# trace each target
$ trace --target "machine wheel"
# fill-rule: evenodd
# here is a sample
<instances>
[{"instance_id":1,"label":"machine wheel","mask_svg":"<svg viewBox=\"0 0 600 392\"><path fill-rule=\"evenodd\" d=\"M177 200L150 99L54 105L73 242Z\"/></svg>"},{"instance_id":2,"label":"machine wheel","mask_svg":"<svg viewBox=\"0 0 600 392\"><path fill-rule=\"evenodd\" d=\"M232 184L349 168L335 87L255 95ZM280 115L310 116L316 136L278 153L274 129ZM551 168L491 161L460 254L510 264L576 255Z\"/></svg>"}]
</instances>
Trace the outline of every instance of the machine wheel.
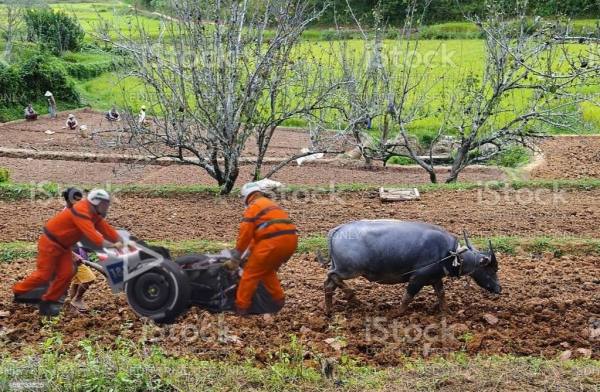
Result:
<instances>
[{"instance_id":1,"label":"machine wheel","mask_svg":"<svg viewBox=\"0 0 600 392\"><path fill-rule=\"evenodd\" d=\"M154 268L142 274L127 282L125 286L125 290L129 304L135 312L141 316L150 318L158 323L171 323L186 310L189 305L191 291L189 281L185 273L176 264L169 260L165 260L160 267Z\"/></svg>"}]
</instances>

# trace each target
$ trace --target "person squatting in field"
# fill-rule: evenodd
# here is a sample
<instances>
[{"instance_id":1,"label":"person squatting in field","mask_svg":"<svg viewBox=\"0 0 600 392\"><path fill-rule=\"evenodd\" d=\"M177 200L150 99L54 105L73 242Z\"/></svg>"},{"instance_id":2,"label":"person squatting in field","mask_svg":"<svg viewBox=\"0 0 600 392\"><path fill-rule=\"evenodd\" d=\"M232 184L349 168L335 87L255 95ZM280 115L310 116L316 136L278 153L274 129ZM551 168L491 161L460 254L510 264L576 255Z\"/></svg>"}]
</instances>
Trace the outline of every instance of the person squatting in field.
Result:
<instances>
[{"instance_id":1,"label":"person squatting in field","mask_svg":"<svg viewBox=\"0 0 600 392\"><path fill-rule=\"evenodd\" d=\"M25 120L30 121L37 120L38 115L36 111L33 108L32 104L30 102L24 110L24 114Z\"/></svg>"},{"instance_id":2,"label":"person squatting in field","mask_svg":"<svg viewBox=\"0 0 600 392\"><path fill-rule=\"evenodd\" d=\"M21 281L17 282L13 287L14 298L15 302L26 302L27 293L50 282L49 287L42 296L39 306L41 315L50 316L55 316L59 314L62 307L60 300L66 292L75 274L72 247L84 237L99 247L107 247L120 249L124 247L123 240L112 226L105 221L110 204L110 195L105 190L95 189L90 192L86 198L77 202L70 208L66 208L50 219L43 229L43 233L38 240L38 252L35 271Z\"/></svg>"},{"instance_id":3,"label":"person squatting in field","mask_svg":"<svg viewBox=\"0 0 600 392\"><path fill-rule=\"evenodd\" d=\"M73 114L69 114L68 118L66 122L66 127L71 130L75 130L77 128L78 124L78 122Z\"/></svg>"},{"instance_id":4,"label":"person squatting in field","mask_svg":"<svg viewBox=\"0 0 600 392\"><path fill-rule=\"evenodd\" d=\"M275 302L283 308L285 300L285 295L277 276L277 272L281 265L290 259L297 249L298 237L296 228L285 211L261 191L261 187L256 183L248 183L243 186L241 192L246 207L240 228L235 250L232 250L233 259L227 268L234 269L241 263L241 256L248 251L249 255L237 288L235 304L237 313L243 315L247 314L252 304L252 298L260 281Z\"/></svg>"}]
</instances>

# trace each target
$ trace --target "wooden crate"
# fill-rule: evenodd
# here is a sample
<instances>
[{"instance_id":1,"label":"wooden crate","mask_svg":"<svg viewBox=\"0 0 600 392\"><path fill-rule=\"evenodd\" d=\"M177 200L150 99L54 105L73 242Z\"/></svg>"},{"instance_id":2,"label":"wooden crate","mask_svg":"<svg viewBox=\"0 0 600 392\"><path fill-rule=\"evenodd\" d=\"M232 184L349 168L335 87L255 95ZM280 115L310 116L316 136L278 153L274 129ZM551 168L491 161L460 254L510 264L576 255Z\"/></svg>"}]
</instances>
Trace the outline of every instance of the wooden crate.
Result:
<instances>
[{"instance_id":1,"label":"wooden crate","mask_svg":"<svg viewBox=\"0 0 600 392\"><path fill-rule=\"evenodd\" d=\"M417 188L387 188L381 187L379 191L381 200L390 202L395 201L403 201L416 200L420 199L420 194Z\"/></svg>"}]
</instances>

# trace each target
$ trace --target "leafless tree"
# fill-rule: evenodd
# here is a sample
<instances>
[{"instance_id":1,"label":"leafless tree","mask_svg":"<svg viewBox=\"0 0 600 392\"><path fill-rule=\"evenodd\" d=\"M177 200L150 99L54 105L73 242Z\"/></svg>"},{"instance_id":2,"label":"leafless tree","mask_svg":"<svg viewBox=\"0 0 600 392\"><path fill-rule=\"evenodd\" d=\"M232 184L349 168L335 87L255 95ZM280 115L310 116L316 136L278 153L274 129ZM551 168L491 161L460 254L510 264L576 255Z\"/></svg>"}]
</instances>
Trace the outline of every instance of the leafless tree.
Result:
<instances>
[{"instance_id":1,"label":"leafless tree","mask_svg":"<svg viewBox=\"0 0 600 392\"><path fill-rule=\"evenodd\" d=\"M440 64L430 60L438 55L441 45L423 57L420 42L415 33L419 26L420 18L431 2L412 1L407 8L407 14L402 28L386 30L379 14L375 12L375 25L373 39L359 26L364 38L359 49L347 42L340 43L339 57L345 84L345 89L336 107L345 123L341 125L346 133L352 135L356 145L368 165L377 160L385 163L391 158L397 156L409 158L425 169L430 175L432 182L436 182L436 175L433 164L433 150L429 149L429 159L423 157L417 141L411 134L411 128L420 120L434 116L443 119L431 146L442 136L445 110L431 108L431 101L446 102L435 98L442 92L444 80L436 76L432 69ZM394 32L397 38L384 44L384 35Z\"/></svg>"},{"instance_id":2,"label":"leafless tree","mask_svg":"<svg viewBox=\"0 0 600 392\"><path fill-rule=\"evenodd\" d=\"M482 76L472 73L465 74L460 82L448 132L457 136L459 145L455 153L448 182L455 182L460 172L470 164L488 161L508 148L522 146L533 149L535 141L546 136L551 129L572 130L582 120L578 105L589 97L581 93L593 76L592 68L582 67L578 59L581 48L576 48L559 38L565 31L558 21L546 21L539 17L531 18L526 15L527 4L523 1L517 10L517 18L509 17L493 6L485 18L473 17L472 21L482 30L485 46L485 61Z\"/></svg>"},{"instance_id":3,"label":"leafless tree","mask_svg":"<svg viewBox=\"0 0 600 392\"><path fill-rule=\"evenodd\" d=\"M6 22L0 25L0 33L5 40L5 47L3 57L6 62L10 62L11 58L14 40L16 39L17 33L23 22L23 15L24 5L22 0L7 0L0 4L0 10L2 10L4 15L3 14L0 18Z\"/></svg>"},{"instance_id":4,"label":"leafless tree","mask_svg":"<svg viewBox=\"0 0 600 392\"><path fill-rule=\"evenodd\" d=\"M420 12L426 12L428 3L413 1L408 8L406 19L395 40L383 44L383 28L379 25L372 40L365 35L363 52L356 54L342 51L341 62L345 78L349 81L343 99L345 105L338 105L347 123L344 129L353 135L356 143L366 161L378 160L385 162L394 156L408 157L428 172L431 182L437 182L434 152L443 142L453 163L446 182L455 182L462 170L469 165L489 161L507 149L517 145L533 148L535 140L548 135L549 128L568 129L582 119L577 104L591 97L581 93L583 86L592 84L598 70L580 57L593 58L588 40L579 44L584 48L575 48L561 22L528 17L525 12L527 5L523 3L508 16L491 4L485 17L470 18L480 29L484 38L484 61L482 70L452 68L448 76L435 70L436 62L422 60L439 57L439 48L428 54L421 52L421 44L416 34ZM429 141L426 151L415 139L413 131L415 124L424 119L430 124L437 124L429 132Z\"/></svg>"},{"instance_id":5,"label":"leafless tree","mask_svg":"<svg viewBox=\"0 0 600 392\"><path fill-rule=\"evenodd\" d=\"M119 33L117 38L105 31L101 35L103 39L126 53L133 63L126 75L141 81L146 91L145 98L155 116L149 125L139 124L132 115L130 124L135 140L145 149L156 157L172 157L184 163L199 166L218 182L223 194L231 191L238 176L240 159L249 139L255 136L257 153L254 177L260 178L264 159L276 128L290 118L318 117L334 87L323 82L329 78L320 76L321 70L306 49L299 45L301 34L322 12L303 0L268 0L261 3L231 0L198 1L192 0L172 1L169 5L173 17L164 20L158 38L147 33L141 20L128 34Z\"/></svg>"}]
</instances>

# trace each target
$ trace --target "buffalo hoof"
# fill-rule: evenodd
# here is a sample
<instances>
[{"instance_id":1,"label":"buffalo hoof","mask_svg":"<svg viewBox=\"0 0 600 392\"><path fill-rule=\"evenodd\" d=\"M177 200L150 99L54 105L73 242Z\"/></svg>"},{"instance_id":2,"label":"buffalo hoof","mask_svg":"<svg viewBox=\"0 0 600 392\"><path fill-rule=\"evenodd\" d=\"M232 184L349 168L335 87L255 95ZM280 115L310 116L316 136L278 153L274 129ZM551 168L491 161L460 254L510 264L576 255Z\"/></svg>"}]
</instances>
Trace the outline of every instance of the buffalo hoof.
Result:
<instances>
[{"instance_id":1,"label":"buffalo hoof","mask_svg":"<svg viewBox=\"0 0 600 392\"><path fill-rule=\"evenodd\" d=\"M397 311L398 315L404 315L406 313L408 309L408 305L400 305L400 306Z\"/></svg>"},{"instance_id":2,"label":"buffalo hoof","mask_svg":"<svg viewBox=\"0 0 600 392\"><path fill-rule=\"evenodd\" d=\"M449 310L448 311L448 307L446 303L436 303L436 304L434 307L434 311L441 314L447 314Z\"/></svg>"}]
</instances>

